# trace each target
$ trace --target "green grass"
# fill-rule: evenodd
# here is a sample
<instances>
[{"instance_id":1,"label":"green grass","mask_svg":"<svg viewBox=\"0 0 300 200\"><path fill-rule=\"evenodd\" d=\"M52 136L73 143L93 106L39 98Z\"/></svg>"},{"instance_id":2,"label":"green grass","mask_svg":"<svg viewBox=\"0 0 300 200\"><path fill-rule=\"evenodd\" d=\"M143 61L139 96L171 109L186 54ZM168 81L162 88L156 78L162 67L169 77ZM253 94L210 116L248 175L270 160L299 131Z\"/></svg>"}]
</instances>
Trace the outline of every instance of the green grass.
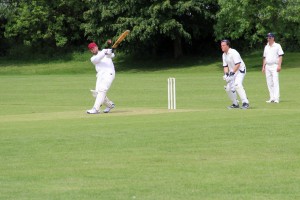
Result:
<instances>
[{"instance_id":1,"label":"green grass","mask_svg":"<svg viewBox=\"0 0 300 200\"><path fill-rule=\"evenodd\" d=\"M288 200L300 198L300 161L299 132L300 128L299 83L300 64L296 53L286 55L280 76L281 90L281 104L268 104L264 101L268 99L265 77L260 71L260 59L252 55L245 58L249 70L244 83L250 102L251 110L227 110L226 106L230 104L223 87L222 73L219 60L203 63L195 58L183 67L163 61L158 62L163 67L138 68L141 62L132 63L133 69L129 71L129 65L119 60L120 68L109 94L117 106L110 114L88 115L84 112L93 105L93 99L89 91L95 85L95 75L89 62L83 60L48 63L21 64L9 67L1 67L0 85L0 199L69 199L76 200L107 199L176 200L189 199L226 200L257 199ZM170 75L176 77L177 95L177 111L167 111L167 79Z\"/></svg>"}]
</instances>

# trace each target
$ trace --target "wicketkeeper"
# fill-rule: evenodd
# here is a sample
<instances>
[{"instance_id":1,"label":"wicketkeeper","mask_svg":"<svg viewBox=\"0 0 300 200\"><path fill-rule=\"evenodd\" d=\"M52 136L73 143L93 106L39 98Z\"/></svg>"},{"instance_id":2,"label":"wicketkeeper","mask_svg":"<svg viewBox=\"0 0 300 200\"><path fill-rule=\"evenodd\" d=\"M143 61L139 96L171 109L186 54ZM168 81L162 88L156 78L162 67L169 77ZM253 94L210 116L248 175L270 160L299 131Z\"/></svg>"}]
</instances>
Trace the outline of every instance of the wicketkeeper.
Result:
<instances>
[{"instance_id":1,"label":"wicketkeeper","mask_svg":"<svg viewBox=\"0 0 300 200\"><path fill-rule=\"evenodd\" d=\"M113 49L102 49L100 52L96 43L93 42L88 45L88 48L93 55L91 58L91 62L95 65L95 69L97 73L96 77L97 77L95 90L91 90L92 93L95 98L95 102L93 108L87 111L88 114L96 114L100 113L100 108L103 103L106 107L103 112L108 113L111 109L115 107L114 103L108 99L107 94L108 91L115 77L115 68L112 59L115 55L112 50Z\"/></svg>"},{"instance_id":2,"label":"wicketkeeper","mask_svg":"<svg viewBox=\"0 0 300 200\"><path fill-rule=\"evenodd\" d=\"M221 48L223 52L222 58L223 60L224 75L223 78L226 82L227 84L228 85L224 86L225 90L232 102L231 106L227 107L228 109L239 108L239 104L237 98L237 94L238 94L242 102L242 109L248 109L249 107L249 103L245 90L243 86L243 81L246 74L246 67L239 53L234 49L230 48L230 41L228 40L222 40L221 43Z\"/></svg>"}]
</instances>

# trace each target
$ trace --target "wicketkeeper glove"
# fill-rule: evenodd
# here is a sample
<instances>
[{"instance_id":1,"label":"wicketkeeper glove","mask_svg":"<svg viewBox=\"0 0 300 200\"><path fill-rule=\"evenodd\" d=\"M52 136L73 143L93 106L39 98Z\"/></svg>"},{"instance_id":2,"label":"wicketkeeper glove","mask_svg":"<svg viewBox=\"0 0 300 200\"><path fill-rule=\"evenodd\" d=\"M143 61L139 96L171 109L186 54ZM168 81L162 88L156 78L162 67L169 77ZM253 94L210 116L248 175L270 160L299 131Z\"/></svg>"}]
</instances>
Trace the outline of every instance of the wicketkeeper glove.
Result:
<instances>
[{"instance_id":1,"label":"wicketkeeper glove","mask_svg":"<svg viewBox=\"0 0 300 200\"><path fill-rule=\"evenodd\" d=\"M223 80L227 80L226 79L229 75L229 73L225 73L223 77Z\"/></svg>"},{"instance_id":2,"label":"wicketkeeper glove","mask_svg":"<svg viewBox=\"0 0 300 200\"><path fill-rule=\"evenodd\" d=\"M235 73L234 72L230 72L228 76L226 78L226 82L229 82L233 80L234 79L234 75Z\"/></svg>"}]
</instances>

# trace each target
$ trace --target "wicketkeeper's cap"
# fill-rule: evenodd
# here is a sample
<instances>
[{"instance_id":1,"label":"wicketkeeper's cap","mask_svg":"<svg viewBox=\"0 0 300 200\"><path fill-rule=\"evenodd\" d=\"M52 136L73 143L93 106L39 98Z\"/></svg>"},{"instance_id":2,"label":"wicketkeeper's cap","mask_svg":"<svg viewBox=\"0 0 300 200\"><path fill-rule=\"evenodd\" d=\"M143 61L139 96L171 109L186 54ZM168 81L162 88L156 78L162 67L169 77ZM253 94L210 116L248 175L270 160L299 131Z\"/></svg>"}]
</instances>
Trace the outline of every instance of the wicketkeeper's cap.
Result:
<instances>
[{"instance_id":1,"label":"wicketkeeper's cap","mask_svg":"<svg viewBox=\"0 0 300 200\"><path fill-rule=\"evenodd\" d=\"M268 32L267 37L273 37L274 39L275 35L273 33L269 33Z\"/></svg>"},{"instance_id":2,"label":"wicketkeeper's cap","mask_svg":"<svg viewBox=\"0 0 300 200\"><path fill-rule=\"evenodd\" d=\"M97 44L93 42L89 44L88 47L90 49L94 49L92 48L97 47Z\"/></svg>"}]
</instances>

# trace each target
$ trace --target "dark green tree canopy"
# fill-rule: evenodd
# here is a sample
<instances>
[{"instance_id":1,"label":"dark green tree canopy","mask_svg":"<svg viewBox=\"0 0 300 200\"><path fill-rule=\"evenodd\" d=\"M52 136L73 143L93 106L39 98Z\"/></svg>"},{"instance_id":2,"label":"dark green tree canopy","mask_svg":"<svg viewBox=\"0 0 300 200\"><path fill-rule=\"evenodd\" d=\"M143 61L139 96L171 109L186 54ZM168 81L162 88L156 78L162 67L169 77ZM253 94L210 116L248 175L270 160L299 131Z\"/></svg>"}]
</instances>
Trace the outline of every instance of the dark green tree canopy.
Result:
<instances>
[{"instance_id":1,"label":"dark green tree canopy","mask_svg":"<svg viewBox=\"0 0 300 200\"><path fill-rule=\"evenodd\" d=\"M285 48L291 47L300 46L300 19L299 15L300 11L300 0L266 0L262 1L258 0L217 0L220 8L216 16L217 18L214 27L216 39L229 38L234 40L241 39L246 41L250 47L254 46L265 41L266 33L271 32L276 33L276 37L280 39Z\"/></svg>"},{"instance_id":2,"label":"dark green tree canopy","mask_svg":"<svg viewBox=\"0 0 300 200\"><path fill-rule=\"evenodd\" d=\"M30 46L37 47L47 45L51 47L63 47L80 41L84 37L83 33L80 29L80 24L83 23L82 11L86 9L84 4L75 0L70 0L66 1L62 0L58 0L46 1L47 0L31 1L22 0L17 3L10 4L13 11L8 17L8 21L5 27L5 37L10 38L14 38L18 41Z\"/></svg>"},{"instance_id":3,"label":"dark green tree canopy","mask_svg":"<svg viewBox=\"0 0 300 200\"><path fill-rule=\"evenodd\" d=\"M173 1L167 0L163 1L153 0L116 0L114 1L98 1L96 4L95 1L87 1L90 5L90 9L83 14L86 21L83 26L89 39L97 41L99 37L108 37L115 33L120 33L124 30L129 29L131 33L129 38L131 49L141 51L146 50L156 50L165 46L168 42L172 44L175 57L182 55L182 42L191 45L193 38L204 38L214 33L212 28L214 12L217 12L214 8L216 2L211 0L202 1L198 0L191 0Z\"/></svg>"},{"instance_id":4,"label":"dark green tree canopy","mask_svg":"<svg viewBox=\"0 0 300 200\"><path fill-rule=\"evenodd\" d=\"M218 40L225 38L241 41L248 48L254 48L265 42L265 36L267 32L275 32L285 48L298 49L300 45L300 0L193 0L74 0L1 0L0 5L0 40L1 44L0 49L4 49L4 45L11 41L34 48L43 48L61 49L85 45L92 40L102 45L109 38L115 39L122 32L127 29L132 30L125 43L120 46L122 50L142 54L148 53L154 55L170 52L176 57L206 48L209 43L215 45ZM122 45L127 47L122 49Z\"/></svg>"}]
</instances>

